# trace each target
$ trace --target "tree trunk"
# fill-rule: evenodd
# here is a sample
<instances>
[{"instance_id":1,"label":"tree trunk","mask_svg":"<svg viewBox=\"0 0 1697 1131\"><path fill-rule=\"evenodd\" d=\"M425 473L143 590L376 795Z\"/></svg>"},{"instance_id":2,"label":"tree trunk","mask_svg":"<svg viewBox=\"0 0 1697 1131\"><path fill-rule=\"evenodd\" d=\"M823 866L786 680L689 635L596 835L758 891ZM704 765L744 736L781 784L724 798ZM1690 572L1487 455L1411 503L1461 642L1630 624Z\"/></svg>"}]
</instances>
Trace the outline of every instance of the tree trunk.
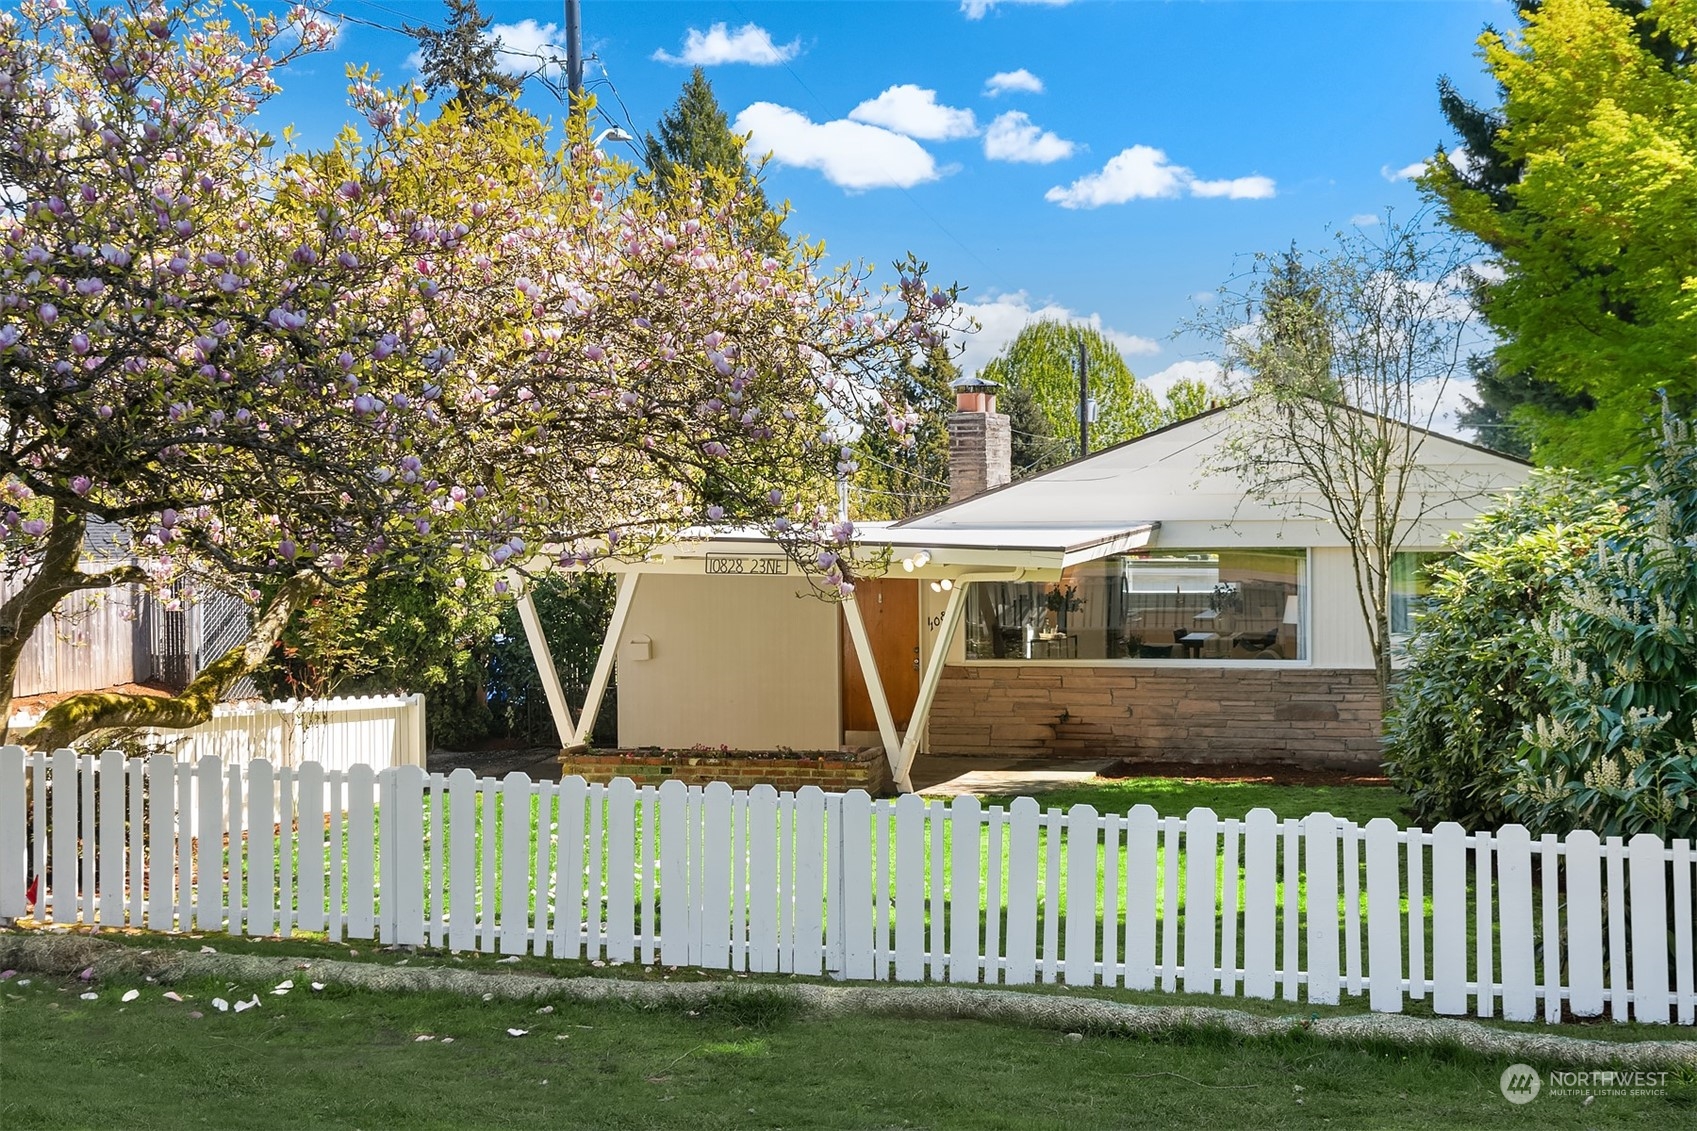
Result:
<instances>
[{"instance_id":1,"label":"tree trunk","mask_svg":"<svg viewBox=\"0 0 1697 1131\"><path fill-rule=\"evenodd\" d=\"M0 606L0 743L8 741L14 688L22 653L42 620L48 616L65 596L85 587L77 571L87 520L81 515L63 515L56 506L41 560L35 572L23 586Z\"/></svg>"},{"instance_id":2,"label":"tree trunk","mask_svg":"<svg viewBox=\"0 0 1697 1131\"><path fill-rule=\"evenodd\" d=\"M71 696L49 710L23 738L23 744L37 750L54 750L68 745L73 741L104 732L142 728L185 729L210 720L214 706L228 688L264 662L294 613L319 591L319 582L312 575L298 574L287 579L251 627L247 640L204 669L178 696L161 697L109 692L88 692Z\"/></svg>"}]
</instances>

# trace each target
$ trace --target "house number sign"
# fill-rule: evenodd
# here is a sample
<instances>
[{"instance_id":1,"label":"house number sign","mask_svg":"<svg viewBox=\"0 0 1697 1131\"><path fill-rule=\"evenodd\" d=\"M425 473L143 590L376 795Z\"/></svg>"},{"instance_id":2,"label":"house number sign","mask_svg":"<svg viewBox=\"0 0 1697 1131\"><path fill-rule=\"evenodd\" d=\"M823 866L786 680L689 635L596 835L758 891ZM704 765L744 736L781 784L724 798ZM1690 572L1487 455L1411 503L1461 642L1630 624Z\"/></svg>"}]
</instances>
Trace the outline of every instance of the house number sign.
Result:
<instances>
[{"instance_id":1,"label":"house number sign","mask_svg":"<svg viewBox=\"0 0 1697 1131\"><path fill-rule=\"evenodd\" d=\"M784 556L742 556L709 554L705 556L705 572L710 575L776 576L788 574L789 560Z\"/></svg>"}]
</instances>

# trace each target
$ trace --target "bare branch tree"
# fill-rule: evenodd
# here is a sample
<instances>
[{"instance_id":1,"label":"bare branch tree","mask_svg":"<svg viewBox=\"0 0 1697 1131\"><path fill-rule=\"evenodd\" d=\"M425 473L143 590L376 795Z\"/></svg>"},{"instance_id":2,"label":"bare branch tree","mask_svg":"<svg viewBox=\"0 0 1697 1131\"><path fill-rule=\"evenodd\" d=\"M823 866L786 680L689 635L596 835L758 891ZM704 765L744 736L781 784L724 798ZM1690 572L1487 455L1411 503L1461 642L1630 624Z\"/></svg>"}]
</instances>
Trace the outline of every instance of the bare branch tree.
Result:
<instances>
[{"instance_id":1,"label":"bare branch tree","mask_svg":"<svg viewBox=\"0 0 1697 1131\"><path fill-rule=\"evenodd\" d=\"M1216 340L1228 390L1239 401L1229 415L1212 470L1240 478L1249 498L1287 514L1333 523L1351 550L1356 593L1383 699L1391 677L1391 591L1393 562L1435 513L1480 498L1491 488L1477 476L1458 472L1450 460L1430 460L1429 446L1442 442L1431 431L1451 382L1465 366L1475 313L1470 297L1475 284L1469 244L1426 225L1423 214L1399 225L1388 213L1381 225L1336 235L1332 248L1306 256L1296 250L1258 255L1248 275L1221 288L1221 301L1191 327Z\"/></svg>"}]
</instances>

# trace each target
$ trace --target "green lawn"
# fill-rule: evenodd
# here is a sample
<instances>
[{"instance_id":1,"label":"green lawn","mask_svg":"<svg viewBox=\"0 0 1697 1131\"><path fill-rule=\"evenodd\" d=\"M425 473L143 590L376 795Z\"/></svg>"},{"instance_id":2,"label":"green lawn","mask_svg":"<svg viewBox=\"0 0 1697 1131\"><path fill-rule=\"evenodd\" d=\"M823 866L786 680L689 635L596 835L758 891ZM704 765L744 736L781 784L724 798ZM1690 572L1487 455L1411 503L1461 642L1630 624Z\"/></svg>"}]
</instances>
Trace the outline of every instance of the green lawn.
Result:
<instances>
[{"instance_id":1,"label":"green lawn","mask_svg":"<svg viewBox=\"0 0 1697 1131\"><path fill-rule=\"evenodd\" d=\"M800 1127L1035 1127L1174 1126L1303 1127L1668 1127L1689 1125L1697 1112L1697 1080L1674 1077L1664 1097L1541 1097L1523 1108L1504 1102L1497 1085L1505 1064L1449 1048L1342 1047L1301 1034L1246 1043L1209 1030L1156 1040L1085 1035L1077 1042L1058 1032L986 1023L807 1018L770 999L719 999L693 1012L560 1002L547 1014L538 1005L480 1001L440 994L382 994L333 988L314 994L301 976L288 996L270 996L271 984L186 983L174 987L187 1001L168 1003L158 985L101 984L97 1002L79 1000L83 985L38 978L0 988L0 1126L125 1128ZM244 1014L214 1012L209 999L243 1000L255 993L263 1005ZM141 991L136 1002L120 1002L128 987Z\"/></svg>"}]
</instances>

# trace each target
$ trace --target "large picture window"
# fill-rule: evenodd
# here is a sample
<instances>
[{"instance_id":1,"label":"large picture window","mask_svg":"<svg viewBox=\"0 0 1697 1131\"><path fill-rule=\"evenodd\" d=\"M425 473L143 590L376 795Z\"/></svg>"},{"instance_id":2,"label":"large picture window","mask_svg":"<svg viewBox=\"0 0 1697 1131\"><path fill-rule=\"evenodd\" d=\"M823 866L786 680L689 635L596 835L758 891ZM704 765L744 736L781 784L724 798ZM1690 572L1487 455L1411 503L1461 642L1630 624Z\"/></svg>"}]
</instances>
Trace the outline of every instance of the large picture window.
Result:
<instances>
[{"instance_id":1,"label":"large picture window","mask_svg":"<svg viewBox=\"0 0 1697 1131\"><path fill-rule=\"evenodd\" d=\"M1306 658L1306 554L1303 550L1258 549L1184 552L1149 552L1108 558L1066 571L1058 582L976 583L968 590L965 657L969 660L1128 660L1298 661Z\"/></svg>"}]
</instances>

